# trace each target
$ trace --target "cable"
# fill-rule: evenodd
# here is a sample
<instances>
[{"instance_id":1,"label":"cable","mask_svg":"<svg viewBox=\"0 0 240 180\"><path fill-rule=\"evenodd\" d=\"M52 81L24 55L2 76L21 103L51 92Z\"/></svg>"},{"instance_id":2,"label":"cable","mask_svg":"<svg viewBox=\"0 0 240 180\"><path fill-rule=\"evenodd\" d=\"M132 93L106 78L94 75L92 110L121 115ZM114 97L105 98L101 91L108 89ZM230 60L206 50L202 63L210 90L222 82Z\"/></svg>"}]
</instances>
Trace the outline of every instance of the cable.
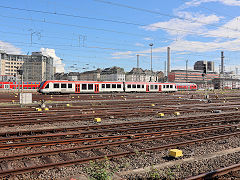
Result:
<instances>
[{"instance_id":1,"label":"cable","mask_svg":"<svg viewBox=\"0 0 240 180\"><path fill-rule=\"evenodd\" d=\"M70 14L61 13L45 11L36 10L20 8L5 6L0 5L0 8L4 8L9 9L23 11L39 13L54 15L58 15L63 16L72 17L86 19L102 21L108 22L125 24L129 25L142 26L147 26L156 28L160 28L170 30L175 30L177 29L168 28L159 26L147 25L136 23L129 22L123 21L114 20L99 18L90 17L86 16L82 16ZM178 18L179 19L186 20L203 24L216 27L220 27L218 26L209 24L201 22L194 20L194 21L190 19L178 17L179 16L174 16L161 13L150 10L140 9L142 8L137 8L121 4L115 3L110 2L101 0L93 0L114 5L119 6L127 7L130 8L143 11L143 10L145 11L170 17ZM225 29L226 29L240 32L239 30L234 29L227 27L221 27ZM180 31L187 32L189 31L183 30L177 30ZM195 31L194 33L196 33Z\"/></svg>"},{"instance_id":2,"label":"cable","mask_svg":"<svg viewBox=\"0 0 240 180\"><path fill-rule=\"evenodd\" d=\"M191 22L195 22L203 24L210 26L216 27L220 27L220 26L215 25L206 23L201 21L189 19L190 18L184 18L177 16L167 14L156 11L140 8L135 7L131 6L118 3L114 3L109 1L101 0L92 0L95 1L103 3L112 5L117 6L123 7L136 10L141 11L147 12L149 13L156 14L168 17L175 18L183 20L186 20ZM222 27L220 28L228 29L228 30L230 29L231 30L240 32L240 30L233 29L229 27Z\"/></svg>"},{"instance_id":3,"label":"cable","mask_svg":"<svg viewBox=\"0 0 240 180\"><path fill-rule=\"evenodd\" d=\"M14 17L4 15L0 15L1 17L17 19L29 21L34 21L44 23L54 24L59 25L75 27L80 28L92 29L95 30L108 32L122 34L133 36L142 37L147 35L142 34L130 33L123 32L112 30L105 29L101 28L95 28L86 26L82 26L70 24L56 22L46 21L45 19L43 20L30 19L26 18ZM183 30L171 28L159 27L157 28L160 28L168 30L175 31L179 32L179 31L187 33L195 34L206 37L207 36L214 36L211 34L205 33L196 33L195 31ZM215 36L213 37L225 38L230 39L234 39L228 36ZM166 39L168 38L164 38L162 39ZM171 40L173 39L169 39L167 40ZM139 24L138 26L140 26Z\"/></svg>"}]
</instances>

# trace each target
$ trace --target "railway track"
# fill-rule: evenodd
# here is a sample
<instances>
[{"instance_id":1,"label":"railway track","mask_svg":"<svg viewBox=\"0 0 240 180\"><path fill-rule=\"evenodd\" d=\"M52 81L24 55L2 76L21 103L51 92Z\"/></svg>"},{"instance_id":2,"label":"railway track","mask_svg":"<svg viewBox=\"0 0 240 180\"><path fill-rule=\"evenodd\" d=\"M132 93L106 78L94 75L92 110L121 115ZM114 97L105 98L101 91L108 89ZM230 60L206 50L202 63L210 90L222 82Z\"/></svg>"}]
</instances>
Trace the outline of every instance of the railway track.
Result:
<instances>
[{"instance_id":1,"label":"railway track","mask_svg":"<svg viewBox=\"0 0 240 180\"><path fill-rule=\"evenodd\" d=\"M194 125L211 125L208 123L217 124L224 124L233 122L239 122L240 112L236 111L235 112L231 112L215 114L195 115L183 117L179 117L163 118L165 119L160 118L152 120L143 121L139 121L119 123L115 123L100 125L93 125L73 127L57 128L48 128L37 130L32 130L12 131L0 132L0 136L6 136L4 137L13 136L17 136L38 134L53 133L57 133L71 131L80 131L83 135L83 131L85 131L85 134L94 133L94 131L100 133L114 132L118 130L118 132L131 131L130 126L132 129L132 131L150 129L154 128L163 130L168 128L184 127Z\"/></svg>"},{"instance_id":2,"label":"railway track","mask_svg":"<svg viewBox=\"0 0 240 180\"><path fill-rule=\"evenodd\" d=\"M209 172L205 173L195 176L187 178L186 180L210 180L216 178L220 179L224 179L226 178L221 178L221 176L225 175L231 172L239 171L240 169L240 163L238 164L237 164L230 166L222 168Z\"/></svg>"},{"instance_id":3,"label":"railway track","mask_svg":"<svg viewBox=\"0 0 240 180\"><path fill-rule=\"evenodd\" d=\"M104 159L106 157L110 159L113 158L117 158L134 154L137 152L143 152L160 150L188 145L220 139L228 138L232 136L239 136L240 132L236 132L234 133L229 133L222 135L215 135L208 137L191 140L186 140L182 142L172 143L160 146L156 142L155 146L149 147L149 142L147 145L148 148L138 148L134 149L128 146L128 144L132 144L142 142L157 140L160 138L166 138L167 136L161 137L163 136L157 137L150 137L139 139L135 139L117 142L108 143L104 143L96 145L88 145L77 148L75 148L57 151L52 151L36 153L19 155L14 156L2 157L4 160L1 164L2 171L0 171L0 176L3 176L16 174L20 174L33 171L47 169L55 167L63 166L76 165L74 164L84 163L88 162L92 160ZM28 159L23 163L25 167L17 168L12 167L9 169L9 164L5 161L8 159L16 159L30 157L36 157L37 154L42 159L40 164L36 164L32 161ZM49 154L55 154L57 153L61 160L54 164L50 157L49 159ZM74 151L74 154L79 158L70 159L64 152ZM168 135L169 139L173 135ZM179 137L182 134L178 134ZM35 162L40 162L39 160ZM91 151L90 153L87 151Z\"/></svg>"}]
</instances>

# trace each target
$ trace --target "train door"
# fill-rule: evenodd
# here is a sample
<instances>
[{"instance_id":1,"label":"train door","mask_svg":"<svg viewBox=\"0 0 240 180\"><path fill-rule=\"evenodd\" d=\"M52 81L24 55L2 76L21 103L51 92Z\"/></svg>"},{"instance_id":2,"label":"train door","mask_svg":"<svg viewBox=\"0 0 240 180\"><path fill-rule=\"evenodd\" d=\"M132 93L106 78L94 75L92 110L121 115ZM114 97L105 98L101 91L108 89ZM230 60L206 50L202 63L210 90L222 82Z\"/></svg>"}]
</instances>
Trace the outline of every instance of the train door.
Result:
<instances>
[{"instance_id":1,"label":"train door","mask_svg":"<svg viewBox=\"0 0 240 180\"><path fill-rule=\"evenodd\" d=\"M95 91L93 92L98 93L99 93L99 84L95 84Z\"/></svg>"},{"instance_id":2,"label":"train door","mask_svg":"<svg viewBox=\"0 0 240 180\"><path fill-rule=\"evenodd\" d=\"M80 93L80 84L75 84L75 93Z\"/></svg>"},{"instance_id":3,"label":"train door","mask_svg":"<svg viewBox=\"0 0 240 180\"><path fill-rule=\"evenodd\" d=\"M162 85L159 85L159 92L163 91L162 90Z\"/></svg>"},{"instance_id":4,"label":"train door","mask_svg":"<svg viewBox=\"0 0 240 180\"><path fill-rule=\"evenodd\" d=\"M149 92L149 85L146 85L146 92Z\"/></svg>"}]
</instances>

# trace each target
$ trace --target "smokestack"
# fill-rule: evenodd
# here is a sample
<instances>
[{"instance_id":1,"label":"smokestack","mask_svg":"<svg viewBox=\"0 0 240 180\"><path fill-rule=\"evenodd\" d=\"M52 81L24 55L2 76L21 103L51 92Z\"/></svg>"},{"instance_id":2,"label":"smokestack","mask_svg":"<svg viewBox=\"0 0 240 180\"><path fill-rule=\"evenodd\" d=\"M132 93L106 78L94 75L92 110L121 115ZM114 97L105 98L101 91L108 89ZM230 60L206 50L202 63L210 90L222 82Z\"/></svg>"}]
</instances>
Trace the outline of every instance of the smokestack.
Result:
<instances>
[{"instance_id":1,"label":"smokestack","mask_svg":"<svg viewBox=\"0 0 240 180\"><path fill-rule=\"evenodd\" d=\"M168 47L167 50L167 59L168 57L167 64L167 77L169 75L170 71L170 47Z\"/></svg>"},{"instance_id":2,"label":"smokestack","mask_svg":"<svg viewBox=\"0 0 240 180\"><path fill-rule=\"evenodd\" d=\"M224 53L225 52L221 51L221 70L220 74L224 74Z\"/></svg>"}]
</instances>

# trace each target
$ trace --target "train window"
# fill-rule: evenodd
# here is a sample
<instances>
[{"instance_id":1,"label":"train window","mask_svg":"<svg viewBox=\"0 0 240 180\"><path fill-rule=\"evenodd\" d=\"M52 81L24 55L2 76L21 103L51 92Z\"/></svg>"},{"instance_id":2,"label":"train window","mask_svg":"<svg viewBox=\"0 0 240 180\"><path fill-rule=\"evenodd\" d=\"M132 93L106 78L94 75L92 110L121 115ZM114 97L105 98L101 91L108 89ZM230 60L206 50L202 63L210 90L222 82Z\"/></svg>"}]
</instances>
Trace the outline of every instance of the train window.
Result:
<instances>
[{"instance_id":1,"label":"train window","mask_svg":"<svg viewBox=\"0 0 240 180\"><path fill-rule=\"evenodd\" d=\"M144 88L144 85L142 85L142 88Z\"/></svg>"},{"instance_id":2,"label":"train window","mask_svg":"<svg viewBox=\"0 0 240 180\"><path fill-rule=\"evenodd\" d=\"M59 84L58 83L54 83L54 88L59 88Z\"/></svg>"},{"instance_id":3,"label":"train window","mask_svg":"<svg viewBox=\"0 0 240 180\"><path fill-rule=\"evenodd\" d=\"M150 89L153 89L153 85L150 85Z\"/></svg>"},{"instance_id":4,"label":"train window","mask_svg":"<svg viewBox=\"0 0 240 180\"><path fill-rule=\"evenodd\" d=\"M158 85L155 85L155 89L158 89Z\"/></svg>"},{"instance_id":5,"label":"train window","mask_svg":"<svg viewBox=\"0 0 240 180\"><path fill-rule=\"evenodd\" d=\"M110 88L110 84L106 84L106 88Z\"/></svg>"},{"instance_id":6,"label":"train window","mask_svg":"<svg viewBox=\"0 0 240 180\"><path fill-rule=\"evenodd\" d=\"M141 88L140 85L137 85L137 88Z\"/></svg>"},{"instance_id":7,"label":"train window","mask_svg":"<svg viewBox=\"0 0 240 180\"><path fill-rule=\"evenodd\" d=\"M170 85L170 88L173 88L173 85Z\"/></svg>"},{"instance_id":8,"label":"train window","mask_svg":"<svg viewBox=\"0 0 240 180\"><path fill-rule=\"evenodd\" d=\"M15 89L15 87L12 88Z\"/></svg>"},{"instance_id":9,"label":"train window","mask_svg":"<svg viewBox=\"0 0 240 180\"><path fill-rule=\"evenodd\" d=\"M34 86L33 89L36 89Z\"/></svg>"},{"instance_id":10,"label":"train window","mask_svg":"<svg viewBox=\"0 0 240 180\"><path fill-rule=\"evenodd\" d=\"M117 88L121 88L121 84L117 84Z\"/></svg>"},{"instance_id":11,"label":"train window","mask_svg":"<svg viewBox=\"0 0 240 180\"><path fill-rule=\"evenodd\" d=\"M93 84L88 84L88 90L93 90Z\"/></svg>"},{"instance_id":12,"label":"train window","mask_svg":"<svg viewBox=\"0 0 240 180\"><path fill-rule=\"evenodd\" d=\"M166 85L166 88L169 88L169 85Z\"/></svg>"},{"instance_id":13,"label":"train window","mask_svg":"<svg viewBox=\"0 0 240 180\"><path fill-rule=\"evenodd\" d=\"M45 89L48 89L49 88L49 84L48 83L45 87Z\"/></svg>"},{"instance_id":14,"label":"train window","mask_svg":"<svg viewBox=\"0 0 240 180\"><path fill-rule=\"evenodd\" d=\"M24 89L27 89L27 87L24 87Z\"/></svg>"},{"instance_id":15,"label":"train window","mask_svg":"<svg viewBox=\"0 0 240 180\"><path fill-rule=\"evenodd\" d=\"M67 88L67 85L65 84L61 84L61 88Z\"/></svg>"},{"instance_id":16,"label":"train window","mask_svg":"<svg viewBox=\"0 0 240 180\"><path fill-rule=\"evenodd\" d=\"M132 88L136 88L136 84L134 84L133 83Z\"/></svg>"},{"instance_id":17,"label":"train window","mask_svg":"<svg viewBox=\"0 0 240 180\"><path fill-rule=\"evenodd\" d=\"M102 88L105 88L105 84L102 84Z\"/></svg>"},{"instance_id":18,"label":"train window","mask_svg":"<svg viewBox=\"0 0 240 180\"><path fill-rule=\"evenodd\" d=\"M165 86L167 85L163 85L163 88L167 87Z\"/></svg>"},{"instance_id":19,"label":"train window","mask_svg":"<svg viewBox=\"0 0 240 180\"><path fill-rule=\"evenodd\" d=\"M82 84L82 90L87 90L87 84Z\"/></svg>"},{"instance_id":20,"label":"train window","mask_svg":"<svg viewBox=\"0 0 240 180\"><path fill-rule=\"evenodd\" d=\"M28 87L28 89L31 89L31 87Z\"/></svg>"},{"instance_id":21,"label":"train window","mask_svg":"<svg viewBox=\"0 0 240 180\"><path fill-rule=\"evenodd\" d=\"M68 84L68 88L72 88L72 84Z\"/></svg>"},{"instance_id":22,"label":"train window","mask_svg":"<svg viewBox=\"0 0 240 180\"><path fill-rule=\"evenodd\" d=\"M129 84L128 83L127 88L131 88L131 85Z\"/></svg>"},{"instance_id":23,"label":"train window","mask_svg":"<svg viewBox=\"0 0 240 180\"><path fill-rule=\"evenodd\" d=\"M112 84L112 88L116 88L116 84Z\"/></svg>"}]
</instances>

